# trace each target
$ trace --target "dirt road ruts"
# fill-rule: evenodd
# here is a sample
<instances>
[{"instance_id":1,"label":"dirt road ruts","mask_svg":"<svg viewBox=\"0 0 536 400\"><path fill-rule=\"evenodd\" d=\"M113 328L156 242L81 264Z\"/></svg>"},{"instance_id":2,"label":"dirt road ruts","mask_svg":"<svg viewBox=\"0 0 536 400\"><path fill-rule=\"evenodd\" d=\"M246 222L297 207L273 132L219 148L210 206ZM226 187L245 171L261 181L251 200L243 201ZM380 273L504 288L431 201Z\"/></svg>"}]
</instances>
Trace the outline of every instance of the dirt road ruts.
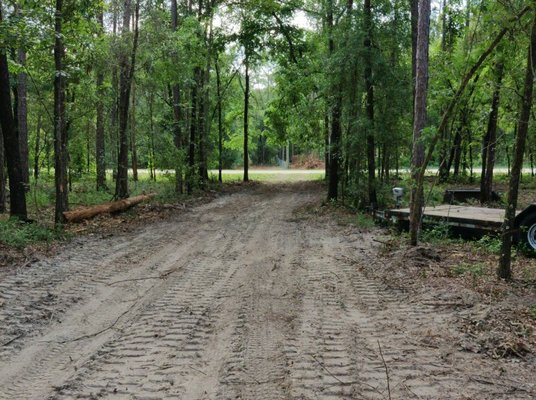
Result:
<instances>
[{"instance_id":1,"label":"dirt road ruts","mask_svg":"<svg viewBox=\"0 0 536 400\"><path fill-rule=\"evenodd\" d=\"M375 253L371 233L297 216L293 211L324 196L318 184L301 183L289 185L263 185L220 198L163 222L155 222L135 232L104 238L78 238L57 256L18 271L5 272L0 277L0 399L71 399L75 398L152 399L527 399L535 397L535 387L518 381L528 371L523 362L492 360L481 355L465 353L457 349L451 311L417 304L404 292L390 289L360 273L359 264L371 262Z\"/></svg>"}]
</instances>

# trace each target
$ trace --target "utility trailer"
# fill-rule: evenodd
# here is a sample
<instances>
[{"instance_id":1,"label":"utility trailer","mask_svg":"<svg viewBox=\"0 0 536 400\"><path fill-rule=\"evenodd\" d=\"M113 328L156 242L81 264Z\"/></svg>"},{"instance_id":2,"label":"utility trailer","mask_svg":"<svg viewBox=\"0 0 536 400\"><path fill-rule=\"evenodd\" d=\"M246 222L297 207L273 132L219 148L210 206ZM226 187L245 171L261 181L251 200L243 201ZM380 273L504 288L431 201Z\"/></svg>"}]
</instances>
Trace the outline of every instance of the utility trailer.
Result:
<instances>
[{"instance_id":1,"label":"utility trailer","mask_svg":"<svg viewBox=\"0 0 536 400\"><path fill-rule=\"evenodd\" d=\"M446 204L433 207L425 207L423 217L423 224L445 224L462 233L471 234L478 233L483 234L496 233L500 231L504 218L505 213L503 209L494 209L490 208L452 205ZM536 254L536 202L523 210L516 213L514 237L516 241L525 245L530 250L532 254ZM402 209L393 209L384 211L379 215L382 219L390 221L401 229L407 229L409 222L410 208L404 208Z\"/></svg>"}]
</instances>

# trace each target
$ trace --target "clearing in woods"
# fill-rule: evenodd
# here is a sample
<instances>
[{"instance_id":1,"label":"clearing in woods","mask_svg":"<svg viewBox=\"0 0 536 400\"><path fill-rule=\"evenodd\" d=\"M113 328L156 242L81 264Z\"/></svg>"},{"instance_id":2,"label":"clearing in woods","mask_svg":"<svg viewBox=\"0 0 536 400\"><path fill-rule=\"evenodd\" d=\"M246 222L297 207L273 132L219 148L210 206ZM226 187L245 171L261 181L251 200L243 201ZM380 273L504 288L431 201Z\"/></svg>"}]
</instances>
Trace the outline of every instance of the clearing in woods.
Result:
<instances>
[{"instance_id":1,"label":"clearing in woods","mask_svg":"<svg viewBox=\"0 0 536 400\"><path fill-rule=\"evenodd\" d=\"M162 221L154 221L133 232L108 236L76 238L55 256L21 269L0 271L0 399L71 399L75 398L150 399L526 399L536 396L533 359L497 359L461 350L454 322L456 309L425 304L364 274L361 266L376 262L379 243L373 240L376 233L307 217L295 212L323 198L319 183L253 185Z\"/></svg>"}]
</instances>

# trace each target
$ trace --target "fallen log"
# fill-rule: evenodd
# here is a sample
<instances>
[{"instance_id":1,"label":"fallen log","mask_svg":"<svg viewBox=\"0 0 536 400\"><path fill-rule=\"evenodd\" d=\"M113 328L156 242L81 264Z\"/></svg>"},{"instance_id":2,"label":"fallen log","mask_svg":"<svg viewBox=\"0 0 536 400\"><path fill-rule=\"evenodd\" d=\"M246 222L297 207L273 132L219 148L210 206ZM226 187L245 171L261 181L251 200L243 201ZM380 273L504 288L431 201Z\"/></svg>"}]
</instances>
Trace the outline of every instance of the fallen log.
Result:
<instances>
[{"instance_id":1,"label":"fallen log","mask_svg":"<svg viewBox=\"0 0 536 400\"><path fill-rule=\"evenodd\" d=\"M92 218L98 215L106 213L113 213L123 211L155 196L157 193L151 193L149 194L141 195L116 201L106 203L94 206L80 208L70 211L62 212L66 222L78 222L83 220Z\"/></svg>"}]
</instances>

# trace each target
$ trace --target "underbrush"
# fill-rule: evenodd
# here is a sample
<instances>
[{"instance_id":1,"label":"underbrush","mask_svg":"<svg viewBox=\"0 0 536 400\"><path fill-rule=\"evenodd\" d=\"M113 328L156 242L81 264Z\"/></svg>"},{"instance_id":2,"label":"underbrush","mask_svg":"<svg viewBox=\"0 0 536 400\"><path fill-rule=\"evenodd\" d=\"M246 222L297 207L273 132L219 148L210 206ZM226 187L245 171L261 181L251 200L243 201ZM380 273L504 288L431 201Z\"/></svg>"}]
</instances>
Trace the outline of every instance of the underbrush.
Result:
<instances>
[{"instance_id":1,"label":"underbrush","mask_svg":"<svg viewBox=\"0 0 536 400\"><path fill-rule=\"evenodd\" d=\"M65 233L37 222L23 222L13 218L0 221L0 243L19 249L38 242L50 242L65 237Z\"/></svg>"}]
</instances>

